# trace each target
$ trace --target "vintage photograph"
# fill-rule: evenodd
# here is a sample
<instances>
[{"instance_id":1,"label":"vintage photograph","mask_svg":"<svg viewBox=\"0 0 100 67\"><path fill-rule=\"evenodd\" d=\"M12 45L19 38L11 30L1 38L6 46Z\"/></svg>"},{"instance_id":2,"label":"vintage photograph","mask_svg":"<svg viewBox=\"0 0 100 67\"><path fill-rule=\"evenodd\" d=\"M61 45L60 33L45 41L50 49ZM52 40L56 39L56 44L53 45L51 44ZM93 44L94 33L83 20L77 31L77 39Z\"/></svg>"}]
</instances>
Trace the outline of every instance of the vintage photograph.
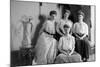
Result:
<instances>
[{"instance_id":1,"label":"vintage photograph","mask_svg":"<svg viewBox=\"0 0 100 67\"><path fill-rule=\"evenodd\" d=\"M28 66L53 64L72 63L78 63L83 62L81 63L88 62L94 62L95 60L96 33L96 21L95 12L96 6L94 5L85 5L77 4L59 3L42 2L30 1L22 1L10 0L10 50L10 57L11 67L20 66Z\"/></svg>"}]
</instances>

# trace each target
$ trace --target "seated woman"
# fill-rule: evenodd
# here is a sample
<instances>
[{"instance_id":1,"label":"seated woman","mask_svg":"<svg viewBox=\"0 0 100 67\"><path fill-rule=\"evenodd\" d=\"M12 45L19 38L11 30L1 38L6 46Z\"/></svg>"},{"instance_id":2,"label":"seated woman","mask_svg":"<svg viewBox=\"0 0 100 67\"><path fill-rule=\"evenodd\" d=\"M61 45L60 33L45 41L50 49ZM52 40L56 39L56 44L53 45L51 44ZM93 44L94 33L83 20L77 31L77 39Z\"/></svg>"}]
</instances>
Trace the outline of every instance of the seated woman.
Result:
<instances>
[{"instance_id":1,"label":"seated woman","mask_svg":"<svg viewBox=\"0 0 100 67\"><path fill-rule=\"evenodd\" d=\"M71 26L71 24L69 23L67 23L64 25L65 35L60 38L59 42L58 49L60 52L60 54L56 57L55 62L56 63L66 63L77 62L81 62L81 56L77 53L74 51L75 45L75 38L70 34L69 34Z\"/></svg>"},{"instance_id":2,"label":"seated woman","mask_svg":"<svg viewBox=\"0 0 100 67\"><path fill-rule=\"evenodd\" d=\"M75 51L78 52L82 57L82 59L85 63L87 60L88 58L89 60L89 41L87 35L88 37L88 25L83 21L84 17L84 13L81 11L78 12L78 17L79 21L74 24L73 29L73 34L75 37L76 41L75 48L76 46Z\"/></svg>"}]
</instances>

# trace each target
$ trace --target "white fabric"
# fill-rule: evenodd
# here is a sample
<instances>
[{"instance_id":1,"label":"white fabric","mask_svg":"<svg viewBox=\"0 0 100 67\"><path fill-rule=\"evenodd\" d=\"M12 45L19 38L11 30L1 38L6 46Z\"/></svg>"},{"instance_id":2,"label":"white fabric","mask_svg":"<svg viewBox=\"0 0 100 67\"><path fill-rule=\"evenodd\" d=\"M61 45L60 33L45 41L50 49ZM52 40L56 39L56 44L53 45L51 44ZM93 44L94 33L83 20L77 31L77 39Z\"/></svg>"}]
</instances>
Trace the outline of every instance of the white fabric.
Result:
<instances>
[{"instance_id":1,"label":"white fabric","mask_svg":"<svg viewBox=\"0 0 100 67\"><path fill-rule=\"evenodd\" d=\"M54 60L56 56L56 41L53 37L53 36L54 35L50 35L44 32L39 36L35 49L35 53L36 51L35 57L36 55L36 60L35 60L37 64L42 64L53 63ZM54 34L54 28L56 27L53 26L53 22L47 21L46 24L45 28L47 32L50 32L52 34L52 31Z\"/></svg>"},{"instance_id":2,"label":"white fabric","mask_svg":"<svg viewBox=\"0 0 100 67\"><path fill-rule=\"evenodd\" d=\"M46 26L45 30L50 33L53 34L55 33L55 21L53 21L47 20L46 22Z\"/></svg>"},{"instance_id":3,"label":"white fabric","mask_svg":"<svg viewBox=\"0 0 100 67\"><path fill-rule=\"evenodd\" d=\"M69 35L67 36L65 36L61 37L59 42L58 49L67 50L72 50L75 46L75 38L73 36Z\"/></svg>"},{"instance_id":4,"label":"white fabric","mask_svg":"<svg viewBox=\"0 0 100 67\"><path fill-rule=\"evenodd\" d=\"M70 26L71 29L73 24L71 20L67 20L67 21L62 19L60 22L60 27L62 27L66 24Z\"/></svg>"},{"instance_id":5,"label":"white fabric","mask_svg":"<svg viewBox=\"0 0 100 67\"><path fill-rule=\"evenodd\" d=\"M88 35L88 27L86 23L85 22L81 22L81 23L78 22L74 24L73 29L74 34L75 33L79 33Z\"/></svg>"},{"instance_id":6,"label":"white fabric","mask_svg":"<svg viewBox=\"0 0 100 67\"><path fill-rule=\"evenodd\" d=\"M32 27L30 23L28 22L23 22L23 35L22 46L25 47L31 47L31 27Z\"/></svg>"}]
</instances>

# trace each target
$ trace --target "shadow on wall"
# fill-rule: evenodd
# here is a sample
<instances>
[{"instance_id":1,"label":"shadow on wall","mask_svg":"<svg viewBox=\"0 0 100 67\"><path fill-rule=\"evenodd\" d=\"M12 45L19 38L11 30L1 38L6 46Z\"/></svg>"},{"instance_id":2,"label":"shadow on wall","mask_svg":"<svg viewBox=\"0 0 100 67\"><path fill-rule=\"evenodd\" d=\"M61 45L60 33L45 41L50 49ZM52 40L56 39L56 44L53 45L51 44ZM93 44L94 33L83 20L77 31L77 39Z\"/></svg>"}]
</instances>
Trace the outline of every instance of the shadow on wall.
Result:
<instances>
[{"instance_id":1,"label":"shadow on wall","mask_svg":"<svg viewBox=\"0 0 100 67\"><path fill-rule=\"evenodd\" d=\"M31 44L34 48L36 44L39 36L39 33L46 19L46 16L44 15L39 15L39 17L38 17L40 21L38 25L37 24L35 32L31 41L33 42Z\"/></svg>"}]
</instances>

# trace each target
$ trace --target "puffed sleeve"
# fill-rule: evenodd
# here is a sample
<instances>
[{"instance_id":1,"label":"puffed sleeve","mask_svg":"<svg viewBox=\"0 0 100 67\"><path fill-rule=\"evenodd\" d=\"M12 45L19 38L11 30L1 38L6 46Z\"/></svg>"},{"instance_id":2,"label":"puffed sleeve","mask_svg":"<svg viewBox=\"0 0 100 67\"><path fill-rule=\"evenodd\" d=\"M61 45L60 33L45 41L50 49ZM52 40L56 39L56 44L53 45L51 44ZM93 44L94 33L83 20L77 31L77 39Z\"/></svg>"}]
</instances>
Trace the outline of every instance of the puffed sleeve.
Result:
<instances>
[{"instance_id":1,"label":"puffed sleeve","mask_svg":"<svg viewBox=\"0 0 100 67\"><path fill-rule=\"evenodd\" d=\"M63 31L64 22L62 19L60 22L60 27Z\"/></svg>"},{"instance_id":2,"label":"puffed sleeve","mask_svg":"<svg viewBox=\"0 0 100 67\"><path fill-rule=\"evenodd\" d=\"M85 24L85 29L84 27L85 31L84 29L86 35L88 35L88 26L89 25Z\"/></svg>"},{"instance_id":3,"label":"puffed sleeve","mask_svg":"<svg viewBox=\"0 0 100 67\"><path fill-rule=\"evenodd\" d=\"M60 22L57 22L56 24L56 28L57 32L59 32Z\"/></svg>"},{"instance_id":4,"label":"puffed sleeve","mask_svg":"<svg viewBox=\"0 0 100 67\"><path fill-rule=\"evenodd\" d=\"M72 35L72 47L71 51L69 55L73 54L75 47L75 39Z\"/></svg>"},{"instance_id":5,"label":"puffed sleeve","mask_svg":"<svg viewBox=\"0 0 100 67\"><path fill-rule=\"evenodd\" d=\"M73 24L72 28L72 32L75 33L75 28L76 24L77 23Z\"/></svg>"},{"instance_id":6,"label":"puffed sleeve","mask_svg":"<svg viewBox=\"0 0 100 67\"><path fill-rule=\"evenodd\" d=\"M71 35L73 31L72 27L73 29L73 23L70 19L69 24L70 22L70 33Z\"/></svg>"},{"instance_id":7,"label":"puffed sleeve","mask_svg":"<svg viewBox=\"0 0 100 67\"><path fill-rule=\"evenodd\" d=\"M58 47L59 48L57 49L61 51L63 43L63 37L61 37L59 41Z\"/></svg>"},{"instance_id":8,"label":"puffed sleeve","mask_svg":"<svg viewBox=\"0 0 100 67\"><path fill-rule=\"evenodd\" d=\"M71 29L73 25L73 23L70 19L69 21Z\"/></svg>"},{"instance_id":9,"label":"puffed sleeve","mask_svg":"<svg viewBox=\"0 0 100 67\"><path fill-rule=\"evenodd\" d=\"M76 38L72 37L73 41L72 49L74 50L75 46L75 39Z\"/></svg>"}]
</instances>

